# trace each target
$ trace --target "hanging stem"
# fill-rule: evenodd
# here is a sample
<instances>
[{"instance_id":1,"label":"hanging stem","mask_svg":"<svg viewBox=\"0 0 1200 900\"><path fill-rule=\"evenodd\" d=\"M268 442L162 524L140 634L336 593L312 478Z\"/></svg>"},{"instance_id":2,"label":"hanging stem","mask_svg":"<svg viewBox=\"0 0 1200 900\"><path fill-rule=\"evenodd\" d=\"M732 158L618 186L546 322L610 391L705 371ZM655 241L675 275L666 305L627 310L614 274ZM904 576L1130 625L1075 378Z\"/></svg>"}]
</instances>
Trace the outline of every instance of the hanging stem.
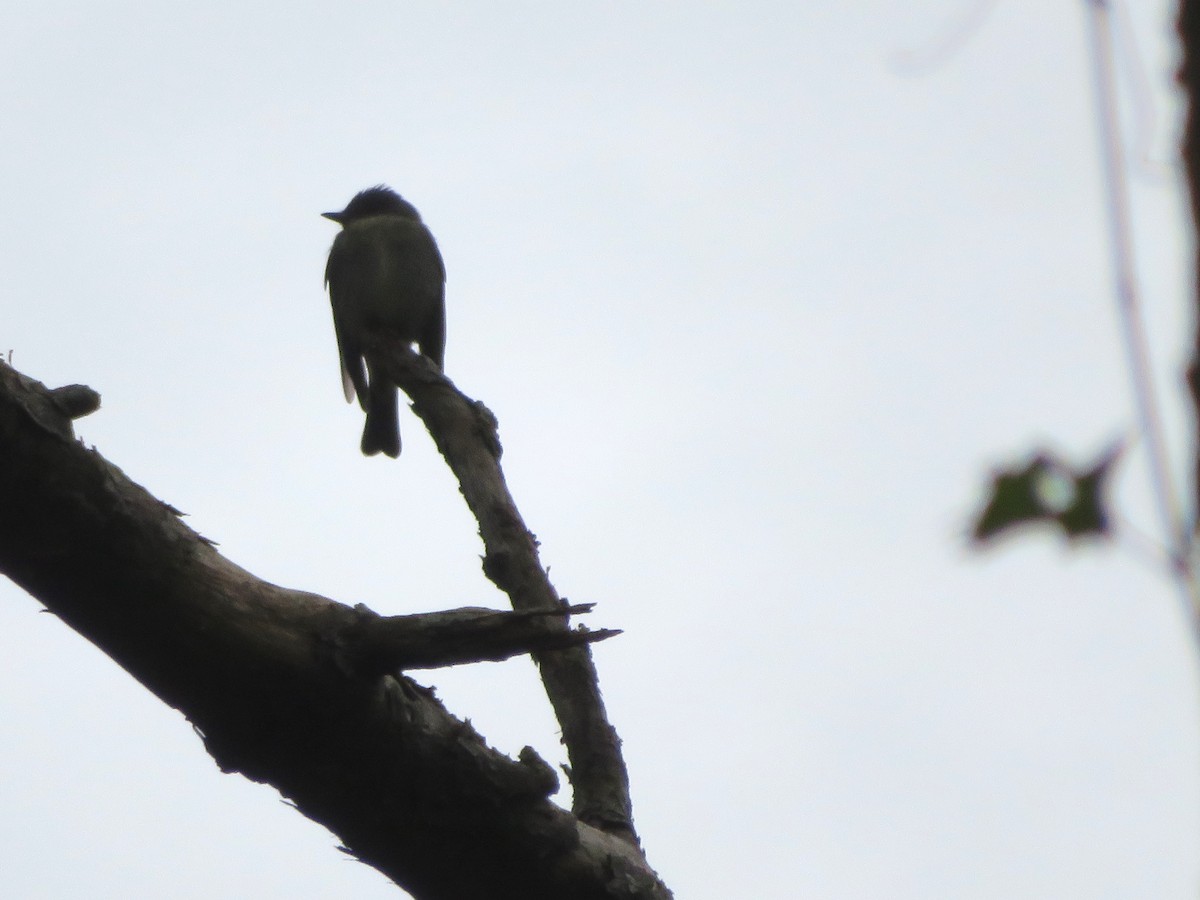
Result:
<instances>
[{"instance_id":1,"label":"hanging stem","mask_svg":"<svg viewBox=\"0 0 1200 900\"><path fill-rule=\"evenodd\" d=\"M1109 0L1088 0L1088 19L1095 92L1116 293L1120 325L1130 373L1139 427L1146 445L1150 479L1169 548L1172 572L1188 609L1195 633L1200 641L1200 597L1192 569L1189 549L1191 543L1172 479L1164 432L1154 389L1149 347L1141 314L1134 259L1129 195L1116 94Z\"/></svg>"}]
</instances>

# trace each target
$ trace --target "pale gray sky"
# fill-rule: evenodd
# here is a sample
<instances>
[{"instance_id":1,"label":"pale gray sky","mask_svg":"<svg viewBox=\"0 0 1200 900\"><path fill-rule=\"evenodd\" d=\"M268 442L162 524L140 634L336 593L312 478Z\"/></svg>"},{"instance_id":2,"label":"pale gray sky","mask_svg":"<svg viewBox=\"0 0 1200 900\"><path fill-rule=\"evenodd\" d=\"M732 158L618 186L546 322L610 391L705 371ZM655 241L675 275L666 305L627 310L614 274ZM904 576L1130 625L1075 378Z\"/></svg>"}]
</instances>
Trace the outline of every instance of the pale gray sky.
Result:
<instances>
[{"instance_id":1,"label":"pale gray sky","mask_svg":"<svg viewBox=\"0 0 1200 900\"><path fill-rule=\"evenodd\" d=\"M448 375L498 414L509 482L563 595L598 605L590 624L626 630L595 653L611 715L625 742L640 829L651 860L681 899L1195 897L1200 880L1200 674L1170 585L1121 547L1069 552L1035 535L980 559L963 550L962 534L989 467L1042 440L1084 457L1133 426L1111 292L1082 3L1007 0L946 59L915 74L895 65L897 55L934 46L972 2L597 4L101 4L15 0L0 31L0 258L5 269L0 344L20 370L52 385L84 381L103 394L103 409L77 426L82 437L259 577L391 613L504 602L480 573L475 526L418 420L402 412L405 453L397 463L358 456L361 412L343 403L322 265L335 228L318 216L374 182L388 182L423 211L448 265ZM220 774L185 721L8 582L0 584L0 865L7 895L25 898L391 898L399 893L263 787ZM1173 433L1183 420L1175 380L1187 335L1188 243L1173 160L1176 120L1169 4L1155 0L1133 10L1136 38L1159 118L1147 134L1153 172L1134 178L1137 224L1151 330ZM452 709L513 755L526 743L558 762L556 729L530 664L524 661L423 674ZM1141 530L1155 528L1139 446L1118 471L1121 506Z\"/></svg>"}]
</instances>

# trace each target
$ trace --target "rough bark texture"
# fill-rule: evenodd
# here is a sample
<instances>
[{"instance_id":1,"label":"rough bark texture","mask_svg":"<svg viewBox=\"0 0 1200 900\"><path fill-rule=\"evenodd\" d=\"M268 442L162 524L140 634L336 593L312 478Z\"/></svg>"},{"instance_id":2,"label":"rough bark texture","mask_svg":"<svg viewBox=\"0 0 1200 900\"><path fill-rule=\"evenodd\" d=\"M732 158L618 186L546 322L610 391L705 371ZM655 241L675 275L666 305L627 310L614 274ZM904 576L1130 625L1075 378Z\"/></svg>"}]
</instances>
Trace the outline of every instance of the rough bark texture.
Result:
<instances>
[{"instance_id":1,"label":"rough bark texture","mask_svg":"<svg viewBox=\"0 0 1200 900\"><path fill-rule=\"evenodd\" d=\"M478 522L485 547L484 572L508 596L515 611L538 612L562 610L563 604L538 558L536 538L525 525L507 489L499 463L501 452L495 417L484 405L461 394L428 359L395 345L376 344L367 348L379 370L388 372L413 401L413 411L421 417L459 483L462 494ZM550 654L534 653L547 694L560 724L569 759L574 813L580 820L637 845L628 778L616 730L609 724L592 659L586 647ZM566 630L565 619L547 618L546 628Z\"/></svg>"},{"instance_id":2,"label":"rough bark texture","mask_svg":"<svg viewBox=\"0 0 1200 900\"><path fill-rule=\"evenodd\" d=\"M383 872L421 900L487 898L669 898L635 846L591 827L548 801L557 784L554 771L528 748L517 762L490 749L472 728L449 714L429 691L404 676L377 673L399 660L430 663L437 653L413 634L424 627L448 635L446 659L461 657L465 640L487 659L518 652L520 648L580 644L598 635L567 631L560 616L520 616L476 610L388 619L314 595L265 583L217 554L211 544L180 521L177 511L151 496L110 463L72 438L69 416L89 404L63 403L42 387L0 363L0 569L194 724L221 769L274 785L305 814L335 832L348 851Z\"/></svg>"}]
</instances>

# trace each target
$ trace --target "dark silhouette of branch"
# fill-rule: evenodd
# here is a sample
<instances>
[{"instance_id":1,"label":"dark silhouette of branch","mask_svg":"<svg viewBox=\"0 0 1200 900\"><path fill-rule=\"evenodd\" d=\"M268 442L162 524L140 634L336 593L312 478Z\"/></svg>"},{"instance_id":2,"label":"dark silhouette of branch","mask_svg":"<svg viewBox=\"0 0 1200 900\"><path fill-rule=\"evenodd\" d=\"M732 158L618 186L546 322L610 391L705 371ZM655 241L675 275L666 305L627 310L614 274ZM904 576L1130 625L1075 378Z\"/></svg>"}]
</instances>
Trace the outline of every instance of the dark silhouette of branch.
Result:
<instances>
[{"instance_id":1,"label":"dark silhouette of branch","mask_svg":"<svg viewBox=\"0 0 1200 900\"><path fill-rule=\"evenodd\" d=\"M396 672L506 659L529 652L558 650L596 642L620 634L619 630L546 630L540 621L546 617L590 612L591 605L570 606L556 612L501 612L480 608L464 608L442 612L397 616L381 616L359 604L355 608L359 621L342 635L338 658L346 669L361 675L382 675Z\"/></svg>"},{"instance_id":2,"label":"dark silhouette of branch","mask_svg":"<svg viewBox=\"0 0 1200 900\"><path fill-rule=\"evenodd\" d=\"M396 343L378 342L366 348L378 370L387 371L412 400L414 412L421 417L460 484L461 493L478 522L485 547L484 572L509 598L515 611L547 611L562 609L562 603L537 555L537 540L525 525L507 489L499 463L501 452L495 416L482 404L461 394L431 361ZM608 721L591 657L586 645L559 652L534 654L545 688L561 727L569 759L574 813L584 822L636 844L628 777L616 732ZM547 619L546 628L566 630L565 620Z\"/></svg>"},{"instance_id":3,"label":"dark silhouette of branch","mask_svg":"<svg viewBox=\"0 0 1200 900\"><path fill-rule=\"evenodd\" d=\"M1181 43L1181 61L1177 79L1185 91L1186 109L1182 147L1182 153L1193 223L1193 253L1200 251L1194 236L1200 232L1200 5L1200 0L1181 0L1177 25ZM1193 402L1193 427L1192 506L1189 517L1194 536L1200 514L1200 258L1194 258L1192 296L1193 305L1194 346L1187 374L1187 379Z\"/></svg>"},{"instance_id":4,"label":"dark silhouette of branch","mask_svg":"<svg viewBox=\"0 0 1200 900\"><path fill-rule=\"evenodd\" d=\"M543 658L579 651L543 649L583 643L605 636L566 629L561 608L550 616L461 610L424 616L385 618L309 593L265 583L221 556L209 542L182 523L178 512L128 479L119 469L72 438L70 418L95 402L63 402L42 386L0 363L0 570L192 722L220 768L275 787L303 813L333 831L348 852L384 873L420 900L670 897L636 847L584 823L548 800L558 785L554 770L527 747L515 761L490 749L470 725L451 716L427 689L400 674L378 674L399 664L435 664L429 642L413 641L420 629L446 637L442 659L497 658L530 646Z\"/></svg>"}]
</instances>

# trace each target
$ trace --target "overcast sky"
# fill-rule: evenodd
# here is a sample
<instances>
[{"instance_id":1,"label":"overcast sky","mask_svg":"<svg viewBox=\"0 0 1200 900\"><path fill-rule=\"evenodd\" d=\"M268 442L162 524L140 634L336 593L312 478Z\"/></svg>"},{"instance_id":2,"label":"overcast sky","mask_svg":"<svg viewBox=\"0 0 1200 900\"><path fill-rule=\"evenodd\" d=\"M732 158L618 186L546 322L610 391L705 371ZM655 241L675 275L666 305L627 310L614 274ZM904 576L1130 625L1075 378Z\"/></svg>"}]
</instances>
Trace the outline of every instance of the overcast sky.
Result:
<instances>
[{"instance_id":1,"label":"overcast sky","mask_svg":"<svg viewBox=\"0 0 1200 900\"><path fill-rule=\"evenodd\" d=\"M626 630L594 650L611 718L625 741L638 823L650 860L681 899L1195 897L1200 885L1200 675L1176 597L1161 573L1124 543L1072 551L1035 533L977 557L962 540L989 469L1043 442L1083 461L1135 424L1113 305L1082 1L1006 0L946 54L935 53L975 0L830 3L105 3L13 0L0 33L1 347L21 371L48 384L89 383L104 401L77 433L257 576L391 614L506 602L481 574L476 528L421 423L403 410L400 460L359 456L360 410L343 402L322 266L336 227L317 215L384 181L418 206L441 245L448 272L447 374L498 415L509 483L562 595L598 605L588 624ZM0 584L0 866L7 896L26 898L396 898L400 892L264 787L219 772L186 722L8 581ZM1189 242L1174 157L1178 117L1169 3L1137 2L1121 61L1147 314L1179 470L1185 470L1179 371L1188 338ZM419 675L502 751L562 760L553 719L529 661L521 660ZM1156 532L1141 445L1119 468L1117 497L1130 529Z\"/></svg>"}]
</instances>

